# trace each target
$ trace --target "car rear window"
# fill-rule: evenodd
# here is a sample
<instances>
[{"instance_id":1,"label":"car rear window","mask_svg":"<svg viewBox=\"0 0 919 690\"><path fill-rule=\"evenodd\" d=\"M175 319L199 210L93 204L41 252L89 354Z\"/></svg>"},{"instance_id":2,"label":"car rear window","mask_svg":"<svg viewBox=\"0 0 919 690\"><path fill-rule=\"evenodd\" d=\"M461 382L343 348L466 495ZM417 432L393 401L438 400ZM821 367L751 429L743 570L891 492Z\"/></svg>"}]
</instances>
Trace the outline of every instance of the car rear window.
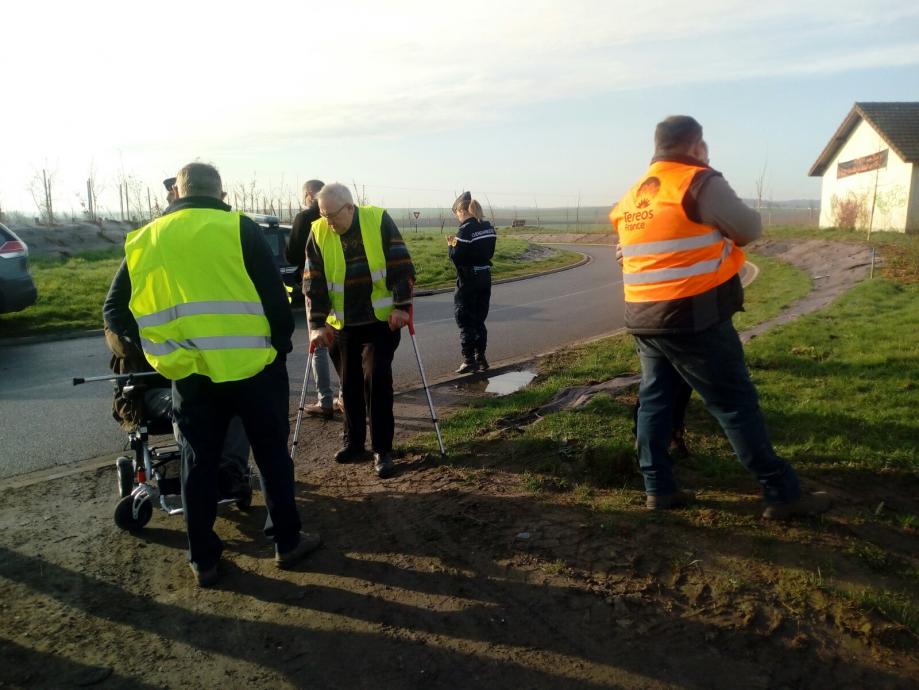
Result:
<instances>
[{"instance_id":1,"label":"car rear window","mask_svg":"<svg viewBox=\"0 0 919 690\"><path fill-rule=\"evenodd\" d=\"M0 224L0 240L5 241L14 239L13 235L4 225Z\"/></svg>"}]
</instances>

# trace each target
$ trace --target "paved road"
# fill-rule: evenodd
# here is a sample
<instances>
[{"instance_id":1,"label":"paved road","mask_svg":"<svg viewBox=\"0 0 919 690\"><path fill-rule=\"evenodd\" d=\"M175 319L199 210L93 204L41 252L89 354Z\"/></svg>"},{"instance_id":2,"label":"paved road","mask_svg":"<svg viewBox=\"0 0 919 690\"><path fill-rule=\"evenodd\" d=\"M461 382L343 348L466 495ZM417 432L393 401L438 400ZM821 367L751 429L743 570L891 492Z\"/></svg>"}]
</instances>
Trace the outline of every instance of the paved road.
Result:
<instances>
[{"instance_id":1,"label":"paved road","mask_svg":"<svg viewBox=\"0 0 919 690\"><path fill-rule=\"evenodd\" d=\"M105 382L72 387L72 376L107 375L109 354L101 336L29 345L0 346L0 478L113 453L124 447L125 436L111 417L111 384ZM567 247L590 255L594 261L576 269L493 287L489 319L489 359L494 364L543 352L559 346L610 332L622 325L621 275L609 247L579 245ZM458 336L453 317L452 293L419 298L416 303L416 333L429 381L448 377L459 362ZM294 353L288 357L292 396L298 396L305 364L306 331L302 314L298 314ZM405 386L421 382L406 329L394 365L395 380Z\"/></svg>"}]
</instances>

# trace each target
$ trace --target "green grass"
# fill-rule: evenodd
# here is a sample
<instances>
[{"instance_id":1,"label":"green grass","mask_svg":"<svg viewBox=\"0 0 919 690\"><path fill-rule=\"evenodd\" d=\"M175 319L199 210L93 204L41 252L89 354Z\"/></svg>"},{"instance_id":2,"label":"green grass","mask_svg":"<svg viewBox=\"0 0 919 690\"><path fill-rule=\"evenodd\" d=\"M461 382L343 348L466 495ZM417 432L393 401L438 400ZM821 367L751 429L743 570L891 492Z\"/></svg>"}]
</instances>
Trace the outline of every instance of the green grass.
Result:
<instances>
[{"instance_id":1,"label":"green grass","mask_svg":"<svg viewBox=\"0 0 919 690\"><path fill-rule=\"evenodd\" d=\"M525 433L515 433L503 442L503 459L522 462L529 471L545 473L575 482L589 481L605 487L616 486L636 479L631 430L631 406L635 398L633 393L622 397L597 396L585 408L548 415L535 424L526 427ZM456 453L483 453L495 438L505 436L505 429L513 429L531 411L545 403L561 388L609 379L622 374L638 372L639 366L631 336L619 335L561 351L545 359L533 384L512 395L478 400L449 419L443 427L446 442ZM805 273L783 262L763 256L751 255L750 259L760 267L760 276L746 290L747 311L735 317L746 326L768 319L809 290L810 282ZM721 458L710 460L713 473L737 474L737 467ZM702 454L701 463L709 462L708 454ZM720 456L728 448L717 446Z\"/></svg>"},{"instance_id":2,"label":"green grass","mask_svg":"<svg viewBox=\"0 0 919 690\"><path fill-rule=\"evenodd\" d=\"M101 328L102 306L112 279L121 261L121 248L107 251L88 252L67 258L33 257L30 261L31 272L39 293L36 304L21 312L0 315L0 336L11 337ZM533 246L524 239L499 237L495 255L493 275L496 280L513 277L572 264L580 259L580 254L548 247L535 259L526 254ZM418 272L417 289L429 289L450 286L455 280L455 271L448 257L445 241L438 232L413 232L405 236Z\"/></svg>"},{"instance_id":3,"label":"green grass","mask_svg":"<svg viewBox=\"0 0 919 690\"><path fill-rule=\"evenodd\" d=\"M113 277L121 261L121 250L91 252L64 259L37 257L30 258L30 269L39 294L36 304L20 312L0 315L0 336L19 336L43 333L100 328L102 317L102 305Z\"/></svg>"},{"instance_id":4,"label":"green grass","mask_svg":"<svg viewBox=\"0 0 919 690\"><path fill-rule=\"evenodd\" d=\"M522 488L542 501L567 502L586 509L600 532L625 533L651 523L665 524L677 543L717 553L723 546L734 564L723 571L726 583L741 577L765 597L775 597L796 614L842 606L862 612L839 623L845 629L872 630L864 615L877 614L919 635L919 563L915 552L916 517L911 510L919 464L919 418L916 414L919 371L919 237L876 233L871 241L884 261L874 280L864 281L823 310L761 335L746 346L748 363L776 450L793 464L807 486L824 481L837 488L837 507L824 519L792 526L762 524L748 497L757 486L736 460L719 427L694 396L687 418L687 439L694 457L678 463L677 473L686 486L703 492L699 506L670 515L642 512L643 488L636 464L630 417L636 392L597 396L584 408L538 416L534 412L563 387L605 380L639 368L631 337L622 335L567 349L543 360L535 384L509 396L474 401L442 424L452 462L520 474ZM766 320L809 290L808 276L774 259L752 255L762 273L747 291L747 312L734 318L744 327ZM785 229L773 235L859 241L855 233ZM879 495L895 509L876 510ZM788 570L788 561L802 563L803 571Z\"/></svg>"}]
</instances>

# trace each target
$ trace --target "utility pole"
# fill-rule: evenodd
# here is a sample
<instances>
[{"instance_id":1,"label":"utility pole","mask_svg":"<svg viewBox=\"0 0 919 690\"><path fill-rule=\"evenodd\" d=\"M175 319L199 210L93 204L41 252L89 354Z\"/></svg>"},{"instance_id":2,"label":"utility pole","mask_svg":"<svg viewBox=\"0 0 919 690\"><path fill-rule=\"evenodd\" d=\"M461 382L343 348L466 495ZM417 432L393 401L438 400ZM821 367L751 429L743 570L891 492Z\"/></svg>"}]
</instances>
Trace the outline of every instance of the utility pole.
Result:
<instances>
[{"instance_id":1,"label":"utility pole","mask_svg":"<svg viewBox=\"0 0 919 690\"><path fill-rule=\"evenodd\" d=\"M87 178L87 204L89 216L91 222L95 222L96 219L95 214L94 202L92 190L92 182L91 178Z\"/></svg>"},{"instance_id":2,"label":"utility pole","mask_svg":"<svg viewBox=\"0 0 919 690\"><path fill-rule=\"evenodd\" d=\"M124 204L123 187L120 182L118 186L119 191L119 195L120 211L121 220L124 221L125 217Z\"/></svg>"},{"instance_id":3,"label":"utility pole","mask_svg":"<svg viewBox=\"0 0 919 690\"><path fill-rule=\"evenodd\" d=\"M53 224L54 220L51 196L51 187L49 183L45 169L42 170L46 204L46 211L49 225Z\"/></svg>"}]
</instances>

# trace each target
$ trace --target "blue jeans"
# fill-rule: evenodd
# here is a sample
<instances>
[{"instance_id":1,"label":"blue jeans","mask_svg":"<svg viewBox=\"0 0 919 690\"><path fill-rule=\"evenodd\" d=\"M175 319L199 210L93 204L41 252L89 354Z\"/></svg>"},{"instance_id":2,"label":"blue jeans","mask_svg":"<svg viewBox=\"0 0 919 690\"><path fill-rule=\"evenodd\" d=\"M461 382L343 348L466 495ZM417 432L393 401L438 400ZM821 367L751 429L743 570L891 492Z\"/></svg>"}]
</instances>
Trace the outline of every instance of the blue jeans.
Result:
<instances>
[{"instance_id":1,"label":"blue jeans","mask_svg":"<svg viewBox=\"0 0 919 690\"><path fill-rule=\"evenodd\" d=\"M332 407L334 395L331 383L330 368L331 363L328 348L326 347L317 347L314 351L312 361L312 367L316 382L318 393L318 402L321 407L329 409Z\"/></svg>"},{"instance_id":2,"label":"blue jeans","mask_svg":"<svg viewBox=\"0 0 919 690\"><path fill-rule=\"evenodd\" d=\"M731 321L727 320L700 333L683 335L635 336L643 373L639 393L638 431L639 463L648 495L667 495L677 490L668 449L671 434L673 401L681 377L700 395L709 411L719 422L740 461L757 479L763 488L764 498L767 502L782 503L794 501L801 495L798 477L790 465L777 456L769 439L756 390L749 376L740 340Z\"/></svg>"}]
</instances>

